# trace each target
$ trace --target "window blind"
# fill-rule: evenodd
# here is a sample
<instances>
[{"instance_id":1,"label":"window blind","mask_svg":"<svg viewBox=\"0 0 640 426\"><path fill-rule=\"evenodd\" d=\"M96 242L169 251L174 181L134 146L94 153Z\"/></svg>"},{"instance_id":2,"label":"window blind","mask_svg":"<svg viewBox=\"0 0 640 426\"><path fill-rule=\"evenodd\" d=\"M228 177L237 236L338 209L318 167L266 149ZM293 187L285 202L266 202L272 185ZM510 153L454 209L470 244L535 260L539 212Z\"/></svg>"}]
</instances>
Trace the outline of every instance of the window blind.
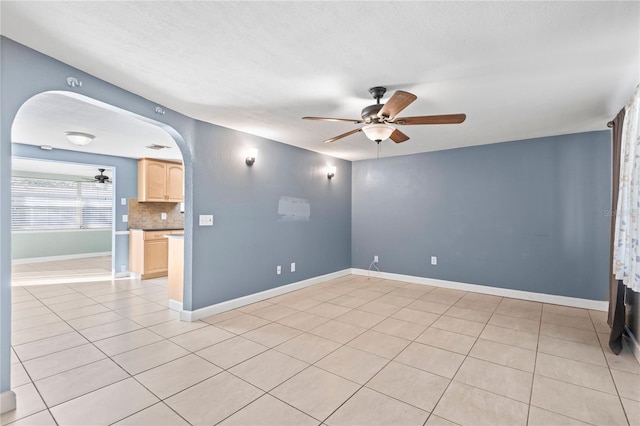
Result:
<instances>
[{"instance_id":1,"label":"window blind","mask_svg":"<svg viewBox=\"0 0 640 426\"><path fill-rule=\"evenodd\" d=\"M12 205L11 210L13 230L41 230L64 229L99 229L112 227L113 188L111 183L107 183L98 185L94 182L85 182L19 177L12 177Z\"/></svg>"}]
</instances>

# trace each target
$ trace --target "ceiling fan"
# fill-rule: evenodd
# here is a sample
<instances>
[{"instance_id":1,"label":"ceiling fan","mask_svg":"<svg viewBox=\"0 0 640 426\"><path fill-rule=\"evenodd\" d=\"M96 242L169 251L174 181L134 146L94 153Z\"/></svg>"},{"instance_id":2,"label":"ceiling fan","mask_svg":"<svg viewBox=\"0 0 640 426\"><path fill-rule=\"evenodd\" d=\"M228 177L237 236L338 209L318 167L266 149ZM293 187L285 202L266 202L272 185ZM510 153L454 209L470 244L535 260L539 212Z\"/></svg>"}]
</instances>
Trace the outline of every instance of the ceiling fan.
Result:
<instances>
[{"instance_id":1,"label":"ceiling fan","mask_svg":"<svg viewBox=\"0 0 640 426\"><path fill-rule=\"evenodd\" d=\"M100 174L95 176L94 178L95 182L100 184L111 183L111 181L107 175L104 175L104 171L107 169L101 168L97 169L99 170Z\"/></svg>"},{"instance_id":2,"label":"ceiling fan","mask_svg":"<svg viewBox=\"0 0 640 426\"><path fill-rule=\"evenodd\" d=\"M396 128L396 125L420 125L443 124L458 124L464 122L466 118L466 114L433 115L429 116L397 117L399 113L417 99L416 95L400 90L396 91L386 103L382 104L379 102L386 92L386 88L378 86L368 89L377 103L364 108L361 113L361 119L350 119L315 117L303 117L303 119L325 121L346 122L354 124L364 124L364 126L326 140L323 143L331 143L343 138L362 131L371 140L380 144L383 140L390 139L396 143L400 143L410 140L408 136Z\"/></svg>"}]
</instances>

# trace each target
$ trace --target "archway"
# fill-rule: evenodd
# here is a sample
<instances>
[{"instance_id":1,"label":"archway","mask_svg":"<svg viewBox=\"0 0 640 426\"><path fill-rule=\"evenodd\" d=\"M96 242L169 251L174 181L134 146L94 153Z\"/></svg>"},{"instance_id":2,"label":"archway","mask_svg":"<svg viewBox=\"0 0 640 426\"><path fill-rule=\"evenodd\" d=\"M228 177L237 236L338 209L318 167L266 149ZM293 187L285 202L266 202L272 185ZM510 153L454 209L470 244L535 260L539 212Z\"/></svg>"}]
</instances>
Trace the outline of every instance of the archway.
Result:
<instances>
[{"instance_id":1,"label":"archway","mask_svg":"<svg viewBox=\"0 0 640 426\"><path fill-rule=\"evenodd\" d=\"M146 158L183 162L183 156L179 145L166 129L166 125L82 95L64 91L48 91L36 95L25 101L16 114L12 127L12 149L14 157L25 157L30 159L51 161L47 163L40 161L42 165L54 166L58 164L95 164L97 174L98 166L114 170L112 210L113 223L112 232L107 237L111 242L113 276L122 276L131 270L129 263L128 228L141 227L141 219L134 215L131 222L127 219L129 210L140 211L142 205L137 203L137 158ZM61 239L60 247L66 246L66 251L73 250L72 245L86 246L86 240L100 236L103 240L106 235L86 230L57 232L56 238ZM51 240L51 235L44 230L41 235L32 235L33 231L26 234L18 231L13 234L14 246L28 252L29 245L20 243L42 239ZM160 227L184 222L184 216L176 204L168 206L169 222L160 222L155 217L144 218L145 225L151 218ZM65 134L69 131L78 131L96 136L88 145L78 146L69 142ZM68 254L65 250L50 248L49 255ZM35 252L43 252L43 248L36 243Z\"/></svg>"}]
</instances>

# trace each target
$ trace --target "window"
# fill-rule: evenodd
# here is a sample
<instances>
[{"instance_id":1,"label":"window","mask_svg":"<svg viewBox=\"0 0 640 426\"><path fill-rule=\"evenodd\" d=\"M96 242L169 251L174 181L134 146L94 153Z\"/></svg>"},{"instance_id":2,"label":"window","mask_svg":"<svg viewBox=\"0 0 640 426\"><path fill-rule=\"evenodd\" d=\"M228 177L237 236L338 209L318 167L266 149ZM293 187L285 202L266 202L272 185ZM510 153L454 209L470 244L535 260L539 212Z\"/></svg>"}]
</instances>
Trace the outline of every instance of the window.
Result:
<instances>
[{"instance_id":1,"label":"window","mask_svg":"<svg viewBox=\"0 0 640 426\"><path fill-rule=\"evenodd\" d=\"M23 177L12 177L12 230L88 229L103 229L112 227L112 183L98 184L91 182L84 182Z\"/></svg>"}]
</instances>

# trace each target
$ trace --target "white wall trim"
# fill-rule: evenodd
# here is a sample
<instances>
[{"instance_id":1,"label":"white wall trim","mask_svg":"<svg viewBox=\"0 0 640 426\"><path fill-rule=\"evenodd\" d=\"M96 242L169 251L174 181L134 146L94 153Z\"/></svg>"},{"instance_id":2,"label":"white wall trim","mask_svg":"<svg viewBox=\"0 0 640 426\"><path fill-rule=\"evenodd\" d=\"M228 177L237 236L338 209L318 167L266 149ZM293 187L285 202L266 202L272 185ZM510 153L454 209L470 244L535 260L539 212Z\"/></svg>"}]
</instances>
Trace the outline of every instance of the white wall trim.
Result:
<instances>
[{"instance_id":1,"label":"white wall trim","mask_svg":"<svg viewBox=\"0 0 640 426\"><path fill-rule=\"evenodd\" d=\"M17 264L34 263L56 261L78 259L83 258L96 257L111 256L113 252L110 251L106 252L84 253L76 254L55 256L41 257L28 258L16 259L12 259L12 264L16 265Z\"/></svg>"},{"instance_id":2,"label":"white wall trim","mask_svg":"<svg viewBox=\"0 0 640 426\"><path fill-rule=\"evenodd\" d=\"M183 303L172 299L169 299L168 305L169 309L180 312L184 311L183 310Z\"/></svg>"},{"instance_id":3,"label":"white wall trim","mask_svg":"<svg viewBox=\"0 0 640 426\"><path fill-rule=\"evenodd\" d=\"M640 364L640 345L638 341L634 335L629 328L625 324L625 329L630 338L630 347L635 357L639 364Z\"/></svg>"},{"instance_id":4,"label":"white wall trim","mask_svg":"<svg viewBox=\"0 0 640 426\"><path fill-rule=\"evenodd\" d=\"M363 270L365 269L352 268L351 272L355 275L361 275L406 282L454 289L512 298L581 308L602 311L607 311L609 302L554 295L502 288L457 282L435 279L391 273Z\"/></svg>"},{"instance_id":5,"label":"white wall trim","mask_svg":"<svg viewBox=\"0 0 640 426\"><path fill-rule=\"evenodd\" d=\"M16 406L16 394L12 391L7 391L0 393L0 415L10 411L15 410Z\"/></svg>"},{"instance_id":6,"label":"white wall trim","mask_svg":"<svg viewBox=\"0 0 640 426\"><path fill-rule=\"evenodd\" d=\"M181 310L180 315L180 319L184 321L193 321L230 310L267 299L327 281L352 274L350 269L343 270L312 278L267 290L216 304L207 306L193 311L187 311Z\"/></svg>"},{"instance_id":7,"label":"white wall trim","mask_svg":"<svg viewBox=\"0 0 640 426\"><path fill-rule=\"evenodd\" d=\"M113 275L113 277L117 279L124 278L134 278L132 273L128 271L123 271L125 272L115 272Z\"/></svg>"}]
</instances>

